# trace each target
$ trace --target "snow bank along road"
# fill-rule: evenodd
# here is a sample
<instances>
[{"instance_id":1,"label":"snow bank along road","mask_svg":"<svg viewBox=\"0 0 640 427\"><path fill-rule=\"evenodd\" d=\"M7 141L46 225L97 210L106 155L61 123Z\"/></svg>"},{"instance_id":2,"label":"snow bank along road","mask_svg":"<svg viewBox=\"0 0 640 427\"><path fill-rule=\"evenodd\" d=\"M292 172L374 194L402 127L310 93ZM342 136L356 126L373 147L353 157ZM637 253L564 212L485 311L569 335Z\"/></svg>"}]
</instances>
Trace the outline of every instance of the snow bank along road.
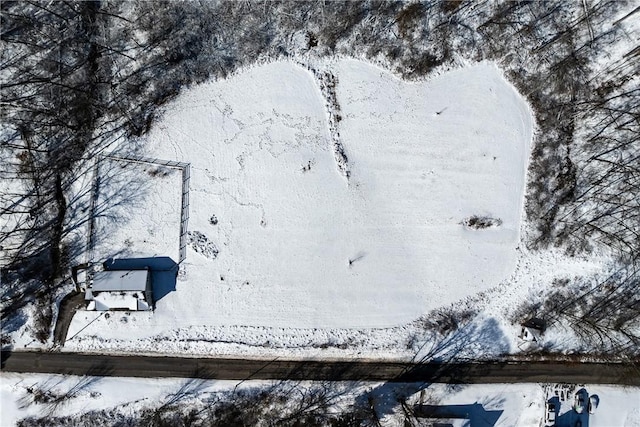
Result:
<instances>
[{"instance_id":1,"label":"snow bank along road","mask_svg":"<svg viewBox=\"0 0 640 427\"><path fill-rule=\"evenodd\" d=\"M2 351L2 371L105 376L142 377L188 377L226 380L271 379L294 380L354 380L408 382L426 381L445 383L530 383L535 382L612 384L640 386L640 361L625 363L588 363L541 361L454 363L406 363L370 360L336 360L330 361L273 359L275 360L167 357L135 355L109 355L84 353L12 352Z\"/></svg>"}]
</instances>

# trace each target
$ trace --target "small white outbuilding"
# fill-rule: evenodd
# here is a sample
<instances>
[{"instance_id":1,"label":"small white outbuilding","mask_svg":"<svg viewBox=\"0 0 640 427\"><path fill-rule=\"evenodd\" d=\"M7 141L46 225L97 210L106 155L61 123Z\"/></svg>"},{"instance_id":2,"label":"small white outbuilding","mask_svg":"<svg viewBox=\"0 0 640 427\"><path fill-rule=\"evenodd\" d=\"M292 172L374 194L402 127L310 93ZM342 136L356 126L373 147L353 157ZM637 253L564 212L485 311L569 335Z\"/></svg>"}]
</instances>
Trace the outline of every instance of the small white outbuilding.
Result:
<instances>
[{"instance_id":1,"label":"small white outbuilding","mask_svg":"<svg viewBox=\"0 0 640 427\"><path fill-rule=\"evenodd\" d=\"M538 318L532 318L523 323L522 322L521 334L517 337L524 342L537 343L541 340L541 337L544 332L546 325L545 320Z\"/></svg>"},{"instance_id":2,"label":"small white outbuilding","mask_svg":"<svg viewBox=\"0 0 640 427\"><path fill-rule=\"evenodd\" d=\"M145 310L151 310L153 305L151 281L149 271L145 269L143 270L108 270L95 273L92 282L86 291L85 298L88 303L87 310L107 311L108 310L128 310L132 311Z\"/></svg>"}]
</instances>

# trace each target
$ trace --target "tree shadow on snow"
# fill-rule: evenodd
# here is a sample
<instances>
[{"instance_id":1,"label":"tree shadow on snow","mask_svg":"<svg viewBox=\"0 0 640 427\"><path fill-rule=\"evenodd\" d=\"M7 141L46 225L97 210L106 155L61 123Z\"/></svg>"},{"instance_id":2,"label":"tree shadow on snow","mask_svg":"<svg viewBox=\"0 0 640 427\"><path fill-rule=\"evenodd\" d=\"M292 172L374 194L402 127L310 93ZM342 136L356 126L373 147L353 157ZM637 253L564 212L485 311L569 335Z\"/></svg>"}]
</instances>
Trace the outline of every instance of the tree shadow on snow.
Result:
<instances>
[{"instance_id":1,"label":"tree shadow on snow","mask_svg":"<svg viewBox=\"0 0 640 427\"><path fill-rule=\"evenodd\" d=\"M483 375L483 365L464 363L465 361L478 359L484 356L496 356L509 351L509 344L496 320L490 318L468 323L461 326L447 335L442 335L434 331L428 331L423 338L424 343L417 351L412 364L408 365L406 370L391 381L385 383L358 397L361 405L368 401L372 403L379 418L394 413L400 404L413 417L422 418L419 407L411 408L407 403L413 395L428 389L433 383L446 383L451 393L455 393L471 382L471 376ZM453 414L450 418L469 418L471 426L494 426L501 415L503 410L486 410L482 404L476 402L468 405L431 405L430 410Z\"/></svg>"}]
</instances>

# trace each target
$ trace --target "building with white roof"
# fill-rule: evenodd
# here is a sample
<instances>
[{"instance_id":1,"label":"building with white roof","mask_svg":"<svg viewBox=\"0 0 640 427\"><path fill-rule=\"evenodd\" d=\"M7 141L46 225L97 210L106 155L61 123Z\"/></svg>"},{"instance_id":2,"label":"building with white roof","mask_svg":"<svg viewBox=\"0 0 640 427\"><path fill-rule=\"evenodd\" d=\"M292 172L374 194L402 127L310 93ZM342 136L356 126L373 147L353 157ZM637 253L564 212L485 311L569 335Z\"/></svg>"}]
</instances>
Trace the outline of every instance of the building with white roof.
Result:
<instances>
[{"instance_id":1,"label":"building with white roof","mask_svg":"<svg viewBox=\"0 0 640 427\"><path fill-rule=\"evenodd\" d=\"M151 282L151 276L148 269L142 270L108 270L95 273L91 284L86 291L85 300L90 301L86 310L96 310L100 311L113 310L128 310L132 311L143 310L151 310L153 305L152 289Z\"/></svg>"}]
</instances>

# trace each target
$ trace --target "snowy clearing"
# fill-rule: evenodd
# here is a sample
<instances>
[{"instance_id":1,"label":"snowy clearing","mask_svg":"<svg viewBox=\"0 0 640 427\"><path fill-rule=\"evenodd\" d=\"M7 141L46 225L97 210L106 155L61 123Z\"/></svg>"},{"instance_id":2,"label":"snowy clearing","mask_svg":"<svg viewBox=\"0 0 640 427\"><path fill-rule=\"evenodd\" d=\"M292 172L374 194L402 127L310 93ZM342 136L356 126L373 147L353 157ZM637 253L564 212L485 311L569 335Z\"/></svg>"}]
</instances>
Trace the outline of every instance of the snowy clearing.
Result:
<instances>
[{"instance_id":1,"label":"snowy clearing","mask_svg":"<svg viewBox=\"0 0 640 427\"><path fill-rule=\"evenodd\" d=\"M408 323L428 311L489 288L509 278L515 267L527 161L533 122L527 105L492 63L482 63L455 70L425 82L407 83L379 68L352 59L321 64L333 77L334 100L325 97L327 83L314 81L314 73L288 61L250 68L228 79L201 85L183 93L168 109L147 138L148 156L191 163L189 245L176 290L159 301L154 315L138 315L138 328L122 324L128 338L149 336L172 329L205 326L242 326L309 328L388 328ZM141 192L139 219L117 227L127 231L127 240L148 244L145 254L172 255L163 236L148 229L179 230L153 218L151 206L161 207L180 197L161 191ZM121 338L124 329L105 328L102 318L83 331L83 337ZM71 336L95 317L95 313L78 313L70 330ZM346 176L337 163L336 137L348 163ZM326 124L337 121L337 132Z\"/></svg>"}]
</instances>

